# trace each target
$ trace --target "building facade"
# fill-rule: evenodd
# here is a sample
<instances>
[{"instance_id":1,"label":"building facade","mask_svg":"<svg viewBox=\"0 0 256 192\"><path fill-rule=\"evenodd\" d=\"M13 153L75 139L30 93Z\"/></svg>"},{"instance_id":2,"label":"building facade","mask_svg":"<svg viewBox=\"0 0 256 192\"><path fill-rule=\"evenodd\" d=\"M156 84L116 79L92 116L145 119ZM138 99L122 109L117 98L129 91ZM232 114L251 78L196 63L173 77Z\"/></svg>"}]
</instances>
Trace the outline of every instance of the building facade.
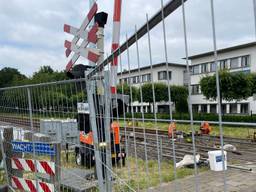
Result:
<instances>
[{"instance_id":1,"label":"building facade","mask_svg":"<svg viewBox=\"0 0 256 192\"><path fill-rule=\"evenodd\" d=\"M191 64L191 75L192 97L191 99L194 112L213 113L218 112L218 108L216 100L208 100L202 95L199 83L201 78L207 75L213 75L216 71L217 67L214 63L214 52L208 52L188 57L190 58ZM244 44L226 48L217 51L218 61L217 63L221 69L226 69L231 72L240 72L249 73L256 72L256 42L252 42L250 43ZM246 100L227 102L229 101L223 101L222 108L222 112L228 114L256 114L256 99L254 95Z\"/></svg>"},{"instance_id":2,"label":"building facade","mask_svg":"<svg viewBox=\"0 0 256 192\"><path fill-rule=\"evenodd\" d=\"M138 87L143 84L152 82L156 83L157 82L166 83L168 82L167 77L168 77L167 72L167 67L166 63L160 63L152 66L153 71L152 69L151 71L151 66L141 67L140 70L136 69L133 69L129 71L125 71L121 73L118 73L117 77L119 83L123 83L132 84L132 86L134 86ZM169 81L170 85L178 85L182 86L186 84L185 74L186 66L183 64L169 63L168 66L169 77ZM131 111L131 107L132 107L134 112L142 112L142 110L146 113L154 112L153 111L153 104L147 103L141 103L136 101L132 103L132 106L130 106L128 110ZM164 112L169 110L168 105L166 102L157 102L155 108L156 112Z\"/></svg>"}]
</instances>

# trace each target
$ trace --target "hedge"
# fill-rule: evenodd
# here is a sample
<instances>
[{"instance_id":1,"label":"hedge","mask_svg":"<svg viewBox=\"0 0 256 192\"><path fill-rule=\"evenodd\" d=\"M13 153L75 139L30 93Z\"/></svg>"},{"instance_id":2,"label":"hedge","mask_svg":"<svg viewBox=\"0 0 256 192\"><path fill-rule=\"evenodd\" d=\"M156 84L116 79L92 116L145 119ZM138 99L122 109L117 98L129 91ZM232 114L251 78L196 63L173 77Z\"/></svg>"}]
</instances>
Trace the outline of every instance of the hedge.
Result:
<instances>
[{"instance_id":1,"label":"hedge","mask_svg":"<svg viewBox=\"0 0 256 192\"><path fill-rule=\"evenodd\" d=\"M256 122L256 115L223 115L222 117L223 121L230 122ZM218 121L218 115L216 114L207 114L197 113L199 114L194 114L194 120L203 121ZM180 120L190 120L190 117L188 113L173 113L173 119ZM163 113L159 114L158 112L157 117L159 119L169 119L169 114ZM145 113L144 116L147 119L154 119L154 114L152 113ZM142 113L134 113L134 118L142 118ZM132 114L130 113L126 113L126 118L131 118L132 116Z\"/></svg>"}]
</instances>

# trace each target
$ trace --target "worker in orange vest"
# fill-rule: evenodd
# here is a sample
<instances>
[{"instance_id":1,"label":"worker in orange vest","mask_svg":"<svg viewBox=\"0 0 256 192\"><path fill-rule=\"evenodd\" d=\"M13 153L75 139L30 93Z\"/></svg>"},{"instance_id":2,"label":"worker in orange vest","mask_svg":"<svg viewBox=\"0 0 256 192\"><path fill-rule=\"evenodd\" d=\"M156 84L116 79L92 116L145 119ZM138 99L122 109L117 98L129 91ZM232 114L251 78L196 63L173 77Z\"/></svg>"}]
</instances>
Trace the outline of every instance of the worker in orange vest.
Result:
<instances>
[{"instance_id":1,"label":"worker in orange vest","mask_svg":"<svg viewBox=\"0 0 256 192\"><path fill-rule=\"evenodd\" d=\"M91 130L88 134L84 134L84 133L82 130L80 133L80 142L85 143L83 144L93 145L93 134Z\"/></svg>"},{"instance_id":2,"label":"worker in orange vest","mask_svg":"<svg viewBox=\"0 0 256 192\"><path fill-rule=\"evenodd\" d=\"M114 140L115 144L120 144L120 136L119 138L120 134L120 127L118 122L114 121L111 123L111 126L112 132L114 136Z\"/></svg>"},{"instance_id":3,"label":"worker in orange vest","mask_svg":"<svg viewBox=\"0 0 256 192\"><path fill-rule=\"evenodd\" d=\"M201 134L208 134L206 135L210 134L211 130L212 132L212 129L208 122L206 120L204 123L203 121L200 127Z\"/></svg>"},{"instance_id":4,"label":"worker in orange vest","mask_svg":"<svg viewBox=\"0 0 256 192\"><path fill-rule=\"evenodd\" d=\"M168 130L168 137L170 138L175 137L176 133L176 123L175 122L171 122L169 125Z\"/></svg>"}]
</instances>

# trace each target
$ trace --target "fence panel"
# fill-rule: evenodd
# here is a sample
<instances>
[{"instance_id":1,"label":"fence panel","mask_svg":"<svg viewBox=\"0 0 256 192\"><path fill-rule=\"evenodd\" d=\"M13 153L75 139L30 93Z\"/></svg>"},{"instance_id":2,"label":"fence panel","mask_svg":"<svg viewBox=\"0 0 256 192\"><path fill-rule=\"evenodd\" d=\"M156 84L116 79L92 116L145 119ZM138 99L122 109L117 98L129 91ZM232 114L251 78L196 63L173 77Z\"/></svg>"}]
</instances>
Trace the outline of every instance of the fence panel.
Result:
<instances>
[{"instance_id":1,"label":"fence panel","mask_svg":"<svg viewBox=\"0 0 256 192\"><path fill-rule=\"evenodd\" d=\"M159 0L160 10L151 18L145 15L145 24L140 28L134 27L134 34L129 38L126 34L126 41L100 64L93 69L86 71L85 78L5 88L0 88L0 141L5 179L11 189L19 189L43 191L47 188L51 191L187 191L204 191L215 190L228 191L232 190L232 175L241 174L239 170L250 171L256 162L255 139L256 141L255 123L227 122L222 121L219 71L216 70L216 82L218 113L218 121L204 121L195 120L196 115L193 111L192 100L191 69L189 65L189 48L185 0L172 0L164 4L163 0ZM168 48L168 43L171 39L166 26L166 17L180 7L183 33L186 66L184 68L186 82L180 87L174 86L173 78L174 68L169 62L172 56ZM210 0L210 7L214 64L220 69L217 46L214 1ZM208 151L221 151L215 162L221 162L220 175L209 171ZM114 82L110 72L111 63L118 56L118 72L119 83L116 94L110 92ZM154 50L162 47L163 60L161 71L157 71L153 61L155 56ZM185 105L187 119L176 119L179 102ZM152 43L152 29L159 29L159 45ZM142 63L142 58L148 58L149 67L145 67ZM215 177L218 185L213 189L209 182L215 183ZM44 145L44 150L39 151L38 144ZM16 143L24 142L21 147ZM54 150L54 154L50 154L50 149ZM228 164L223 160L227 158Z\"/></svg>"}]
</instances>

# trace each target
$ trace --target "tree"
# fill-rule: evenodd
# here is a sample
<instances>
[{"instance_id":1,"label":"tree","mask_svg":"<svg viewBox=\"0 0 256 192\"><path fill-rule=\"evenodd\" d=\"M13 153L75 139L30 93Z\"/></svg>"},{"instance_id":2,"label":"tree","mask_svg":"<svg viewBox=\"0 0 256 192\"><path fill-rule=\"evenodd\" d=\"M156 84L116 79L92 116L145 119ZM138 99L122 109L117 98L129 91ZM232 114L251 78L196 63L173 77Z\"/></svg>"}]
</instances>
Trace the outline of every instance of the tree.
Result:
<instances>
[{"instance_id":1,"label":"tree","mask_svg":"<svg viewBox=\"0 0 256 192\"><path fill-rule=\"evenodd\" d=\"M42 66L39 71L34 73L31 79L31 83L40 83L45 82L58 81L68 79L64 71L58 72L59 71L55 71L49 66Z\"/></svg>"},{"instance_id":2,"label":"tree","mask_svg":"<svg viewBox=\"0 0 256 192\"><path fill-rule=\"evenodd\" d=\"M171 87L170 85L171 95L171 99L175 104L175 110L178 112L183 113L187 113L188 111L188 104L187 100L188 96L188 89L184 86L180 86L172 85Z\"/></svg>"},{"instance_id":3,"label":"tree","mask_svg":"<svg viewBox=\"0 0 256 192\"><path fill-rule=\"evenodd\" d=\"M227 71L220 71L219 75L220 79L220 96L221 102L223 98L224 99L228 101L236 100L238 101L244 99L246 99L252 95L252 83L250 75L241 72L237 73L230 73ZM217 96L216 81L216 75L212 75L214 76L209 76L203 77L200 81L201 90L204 96L208 99L212 99L216 100Z\"/></svg>"},{"instance_id":4,"label":"tree","mask_svg":"<svg viewBox=\"0 0 256 192\"><path fill-rule=\"evenodd\" d=\"M188 107L187 102L188 92L187 88L183 86L179 86L171 85L170 87L171 97L171 101L175 103L177 113L178 112L186 112L188 111ZM165 101L166 103L169 99L168 94L168 87L166 84L162 83L154 83L155 98L155 102L160 102ZM154 102L153 93L152 83L147 83L142 86L143 97L143 101L151 103ZM154 112L154 107L153 110Z\"/></svg>"},{"instance_id":5,"label":"tree","mask_svg":"<svg viewBox=\"0 0 256 192\"><path fill-rule=\"evenodd\" d=\"M167 101L168 99L168 89L166 84L162 83L154 83L155 101L156 102ZM153 93L153 88L152 83L147 83L143 85L142 84L142 89L143 101L145 102L152 103L154 102ZM155 107L153 104L153 112L155 111Z\"/></svg>"},{"instance_id":6,"label":"tree","mask_svg":"<svg viewBox=\"0 0 256 192\"><path fill-rule=\"evenodd\" d=\"M167 101L168 99L168 88L166 84L162 83L154 83L155 101L156 102ZM153 93L152 83L147 83L143 85L142 86L143 100L144 102L148 102L150 103L154 102Z\"/></svg>"},{"instance_id":7,"label":"tree","mask_svg":"<svg viewBox=\"0 0 256 192\"><path fill-rule=\"evenodd\" d=\"M120 94L124 94L129 96L130 102L131 100L130 85L129 85L126 83L122 84L117 85L117 93ZM139 91L137 87L131 86L132 94L132 100L134 101L138 101L138 99Z\"/></svg>"},{"instance_id":8,"label":"tree","mask_svg":"<svg viewBox=\"0 0 256 192\"><path fill-rule=\"evenodd\" d=\"M27 77L19 72L18 70L13 68L7 67L6 67L1 70L0 71L0 87L5 87L15 85L16 83L17 82L27 79Z\"/></svg>"},{"instance_id":9,"label":"tree","mask_svg":"<svg viewBox=\"0 0 256 192\"><path fill-rule=\"evenodd\" d=\"M41 66L39 71L35 73L35 75L38 74L42 73L46 73L50 74L54 72L54 70L49 66Z\"/></svg>"},{"instance_id":10,"label":"tree","mask_svg":"<svg viewBox=\"0 0 256 192\"><path fill-rule=\"evenodd\" d=\"M256 73L251 73L249 79L250 77L251 83L251 90L252 94L256 94Z\"/></svg>"}]
</instances>

